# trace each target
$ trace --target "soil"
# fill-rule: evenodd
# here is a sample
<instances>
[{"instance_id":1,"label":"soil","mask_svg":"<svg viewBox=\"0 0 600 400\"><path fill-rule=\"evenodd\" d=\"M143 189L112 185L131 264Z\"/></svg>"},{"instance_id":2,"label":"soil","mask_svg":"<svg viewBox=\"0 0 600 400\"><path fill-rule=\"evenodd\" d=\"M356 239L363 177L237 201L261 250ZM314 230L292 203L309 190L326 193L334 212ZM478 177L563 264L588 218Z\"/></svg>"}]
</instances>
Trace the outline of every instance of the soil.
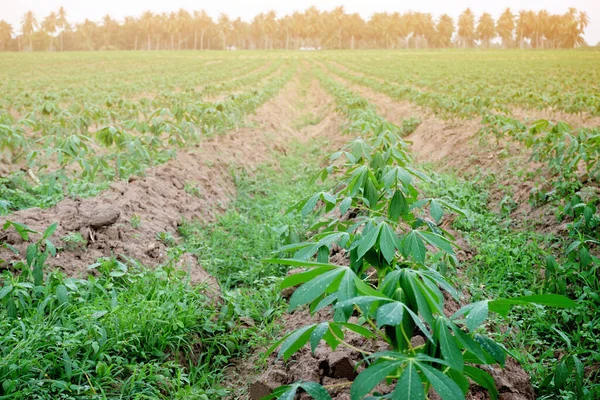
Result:
<instances>
[{"instance_id":1,"label":"soil","mask_svg":"<svg viewBox=\"0 0 600 400\"><path fill-rule=\"evenodd\" d=\"M434 163L444 169L458 170L464 173L472 173L480 168L502 171L505 167L500 153L503 149L483 149L477 141L476 134L481 124L476 121L449 122L436 118L407 102L395 102L388 97L361 86L355 85L336 77L340 81L363 96L378 107L380 112L387 120L399 124L403 119L418 115L422 122L414 133L408 138L412 143L412 150L418 161ZM342 346L335 352L320 344L313 355L307 345L286 362L272 354L267 360L265 368L256 373L257 352L253 358L235 365L229 378L235 377L235 382L229 382L228 386L238 388L231 399L258 399L270 393L274 388L300 380L315 381L330 387L329 392L333 399L349 399L349 388L356 376L363 368L361 353ZM527 400L536 398L527 374L514 359L508 359L505 368L494 366L487 367L496 384L502 400ZM305 309L284 317L284 330L288 332L311 323L317 323L328 319L328 311L322 311L312 317ZM387 350L387 343L380 341L369 341L351 332L345 339L350 345L369 351ZM467 399L490 399L487 390L472 384ZM464 248L459 254L461 260L471 258L473 250L457 235ZM447 301L446 315L450 315L461 307L454 301ZM341 265L347 258L339 251L330 260ZM239 375L250 378L250 385L246 388L239 388ZM375 389L384 394L390 392L391 388L381 384ZM438 399L438 395L432 392L429 398ZM310 398L304 393L297 398ZM525 188L519 192L528 193L529 188ZM525 156L519 154L523 159L527 163ZM423 340L417 336L413 340Z\"/></svg>"},{"instance_id":2,"label":"soil","mask_svg":"<svg viewBox=\"0 0 600 400\"><path fill-rule=\"evenodd\" d=\"M61 270L69 276L84 276L89 272L86 267L102 257L116 256L122 259L133 258L148 266L158 265L166 261L166 245L156 237L160 232L168 232L173 238L178 239L177 227L185 220L213 221L218 213L225 211L236 193L233 175L235 171L244 170L250 173L262 163L278 167L277 156L284 155L292 141L306 142L317 136L324 137L334 147L339 140L341 119L333 113L322 112L327 109L332 101L314 81L308 91L309 103L303 111L296 108L300 83L295 80L286 85L275 98L260 107L254 115L247 120L249 126L206 140L193 149L179 152L174 159L162 165L147 170L145 176L113 183L110 188L93 198L81 199L66 198L55 206L47 209L33 208L16 212L0 219L0 225L9 220L22 223L40 232L57 221L58 227L50 239L60 250L56 257L47 259L47 266ZM316 124L297 130L289 126L300 112L317 112L329 115ZM28 244L11 228L8 232L0 231L0 240L12 245L23 255ZM61 238L74 233L80 233L88 244L69 251ZM180 266L186 270L191 267L192 280L201 279L207 275L193 257L186 258L188 265ZM0 257L8 262L17 261L22 258L2 246Z\"/></svg>"}]
</instances>

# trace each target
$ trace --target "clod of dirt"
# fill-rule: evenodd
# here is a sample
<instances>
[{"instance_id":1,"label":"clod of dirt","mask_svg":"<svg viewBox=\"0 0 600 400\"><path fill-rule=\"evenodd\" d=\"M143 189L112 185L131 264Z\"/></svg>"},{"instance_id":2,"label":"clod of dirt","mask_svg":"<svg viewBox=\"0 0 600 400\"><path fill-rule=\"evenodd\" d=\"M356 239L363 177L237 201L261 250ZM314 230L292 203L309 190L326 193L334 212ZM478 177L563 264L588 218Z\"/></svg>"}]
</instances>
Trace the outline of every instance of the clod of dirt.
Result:
<instances>
[{"instance_id":1,"label":"clod of dirt","mask_svg":"<svg viewBox=\"0 0 600 400\"><path fill-rule=\"evenodd\" d=\"M101 206L94 210L94 212L90 220L89 225L92 228L96 229L114 224L119 218L121 214L120 210L115 207L108 205L104 205L106 206Z\"/></svg>"},{"instance_id":2,"label":"clod of dirt","mask_svg":"<svg viewBox=\"0 0 600 400\"><path fill-rule=\"evenodd\" d=\"M275 389L281 385L276 382L265 382L260 380L253 383L249 386L249 395L250 399L255 400L259 400L266 396L270 395L274 389Z\"/></svg>"},{"instance_id":3,"label":"clod of dirt","mask_svg":"<svg viewBox=\"0 0 600 400\"><path fill-rule=\"evenodd\" d=\"M347 351L342 352L338 351L330 354L327 357L327 362L325 371L325 375L332 378L344 378L350 381L352 381L356 378L357 374L355 368L355 362L351 358L351 354Z\"/></svg>"}]
</instances>

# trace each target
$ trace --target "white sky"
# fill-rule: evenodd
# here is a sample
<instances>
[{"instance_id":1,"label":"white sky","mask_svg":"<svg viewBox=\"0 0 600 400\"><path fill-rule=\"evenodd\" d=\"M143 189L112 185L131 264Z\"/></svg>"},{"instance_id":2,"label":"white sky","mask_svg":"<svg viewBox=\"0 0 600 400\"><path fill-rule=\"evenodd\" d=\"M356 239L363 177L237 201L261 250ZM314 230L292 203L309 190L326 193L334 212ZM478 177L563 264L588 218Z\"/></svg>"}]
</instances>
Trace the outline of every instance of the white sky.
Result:
<instances>
[{"instance_id":1,"label":"white sky","mask_svg":"<svg viewBox=\"0 0 600 400\"><path fill-rule=\"evenodd\" d=\"M100 20L103 15L108 14L118 19L131 15L137 16L147 9L154 12L173 11L183 7L189 11L204 9L214 18L222 11L233 17L249 20L257 13L272 10L282 15L298 10L303 10L314 4L321 10L330 9L340 5L344 6L348 12L357 12L367 19L373 12L388 11L411 11L429 12L436 16L446 13L455 18L469 6L477 16L484 12L490 12L496 19L507 6L515 12L522 9L538 10L543 8L552 13L565 13L570 6L587 12L590 18L590 23L585 34L586 41L593 46L600 41L600 0L506 0L488 3L470 0L420 0L411 4L404 4L397 0L225 0L211 1L185 0L16 0L0 0L0 18L8 21L18 31L22 15L28 10L33 10L39 19L61 6L65 7L70 22L79 22L85 19Z\"/></svg>"}]
</instances>

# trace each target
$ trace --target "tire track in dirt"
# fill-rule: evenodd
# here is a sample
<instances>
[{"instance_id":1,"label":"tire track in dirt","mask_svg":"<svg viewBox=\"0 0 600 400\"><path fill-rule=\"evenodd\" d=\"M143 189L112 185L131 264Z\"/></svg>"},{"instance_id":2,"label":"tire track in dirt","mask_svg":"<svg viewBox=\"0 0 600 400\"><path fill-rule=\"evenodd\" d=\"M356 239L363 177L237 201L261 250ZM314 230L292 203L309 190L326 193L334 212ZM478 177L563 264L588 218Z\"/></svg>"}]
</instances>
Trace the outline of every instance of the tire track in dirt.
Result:
<instances>
[{"instance_id":1,"label":"tire track in dirt","mask_svg":"<svg viewBox=\"0 0 600 400\"><path fill-rule=\"evenodd\" d=\"M296 76L276 96L258 109L255 115L247 118L248 126L215 137L202 142L194 149L180 152L169 162L147 170L145 176L113 183L109 189L92 198L80 199L65 199L53 207L46 209L33 208L16 212L0 219L0 225L9 220L23 223L39 232L56 221L59 225L50 240L58 247L64 247L63 236L70 234L81 234L88 244L72 251L60 251L56 257L48 259L47 266L57 268L70 276L85 275L87 266L95 262L99 257L122 256L133 258L148 266L154 266L166 261L166 246L156 235L165 231L177 238L177 228L182 220L212 221L218 213L225 211L236 194L235 184L232 171L242 169L252 173L261 163L277 167L279 157L285 157L288 145L295 140L308 141L316 137L324 137L334 144L339 134L339 117L327 111L331 100L313 83L310 87L308 111L323 114L324 118L314 126L296 129L291 126L299 112L296 107L300 83ZM14 246L24 255L28 244L12 229L8 232L0 232L0 240ZM22 259L5 248L1 248L0 258L10 262ZM200 265L192 265L192 280L196 272L205 275Z\"/></svg>"}]
</instances>

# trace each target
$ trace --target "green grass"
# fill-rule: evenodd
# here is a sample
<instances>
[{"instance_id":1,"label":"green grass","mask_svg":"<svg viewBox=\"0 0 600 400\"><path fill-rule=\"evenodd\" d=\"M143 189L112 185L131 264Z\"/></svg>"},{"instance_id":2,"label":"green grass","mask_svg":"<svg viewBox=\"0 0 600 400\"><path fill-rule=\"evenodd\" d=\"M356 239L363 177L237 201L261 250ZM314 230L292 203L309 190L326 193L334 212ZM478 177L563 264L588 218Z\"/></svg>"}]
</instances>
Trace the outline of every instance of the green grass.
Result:
<instances>
[{"instance_id":1,"label":"green grass","mask_svg":"<svg viewBox=\"0 0 600 400\"><path fill-rule=\"evenodd\" d=\"M321 143L316 143L308 150L296 143L278 168L262 166L253 177L239 171L236 176L238 195L232 208L209 225L187 220L181 228L183 243L168 250L169 262L152 271L134 262L118 262L114 259L101 260L96 266L99 276L84 280L69 278L57 273L48 274L43 285L33 286L24 274L21 278L5 272L5 287L11 284L12 292L0 292L0 302L15 301L17 318L9 318L10 307L4 305L0 310L0 397L8 399L118 399L211 399L226 395L220 387L223 371L233 357L241 357L256 346L268 342L276 332L284 306L277 283L287 273L284 268L260 262L282 242L278 228L284 226L293 231L304 224L298 217L285 216L284 211L300 192L316 188L311 179L317 168L311 161L322 156ZM223 293L223 303L215 303L202 293L203 288L190 286L186 274L173 267L184 252L191 252L198 256L202 265L219 280Z\"/></svg>"},{"instance_id":2,"label":"green grass","mask_svg":"<svg viewBox=\"0 0 600 400\"><path fill-rule=\"evenodd\" d=\"M458 217L453 225L474 249L474 256L462 264L460 268L463 273L463 283L474 301L488 298L509 297L549 292L552 281L545 274L547 257L554 256L564 268L569 265L565 250L570 242L570 238L536 232L536 226L533 221L524 229L516 229L507 214L496 214L488 209L488 191L494 180L484 174L466 182L451 175L437 175L436 183L428 188L432 195L448 199L467 212L467 217ZM600 361L599 349L600 333L596 311L599 305L585 293L591 289L579 281L570 281L566 295L579 301L581 305L578 309L565 311L548 308L515 308L507 320L497 318L490 323L489 327L513 353L526 371L531 375L532 383L541 399L580 399L582 394L577 392L574 374L568 373L559 389L556 380L562 357L576 355L589 368L589 372L579 386L589 391L587 399L600 395L599 375L594 369Z\"/></svg>"}]
</instances>

